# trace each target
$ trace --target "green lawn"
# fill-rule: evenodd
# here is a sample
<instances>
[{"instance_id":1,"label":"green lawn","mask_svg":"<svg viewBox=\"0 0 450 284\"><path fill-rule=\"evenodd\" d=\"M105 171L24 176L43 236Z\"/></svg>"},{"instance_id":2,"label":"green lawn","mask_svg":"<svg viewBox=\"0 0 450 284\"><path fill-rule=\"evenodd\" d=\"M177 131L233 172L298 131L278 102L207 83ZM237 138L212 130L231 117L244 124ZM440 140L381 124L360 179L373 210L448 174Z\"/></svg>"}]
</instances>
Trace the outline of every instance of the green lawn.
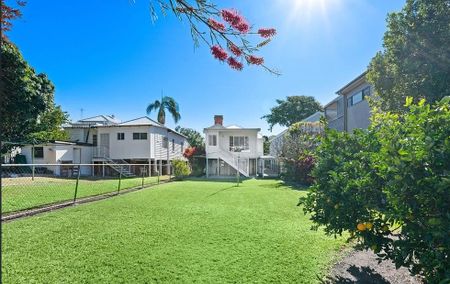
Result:
<instances>
[{"instance_id":1,"label":"green lawn","mask_svg":"<svg viewBox=\"0 0 450 284\"><path fill-rule=\"evenodd\" d=\"M221 182L187 181L170 183L101 201L76 206L3 224L2 239L2 271L4 283L105 283L198 282L202 283L265 282L315 283L326 274L331 263L344 243L343 239L335 239L310 230L311 223L296 204L298 200L305 192L293 190L274 180L247 180L237 188L234 183Z\"/></svg>"},{"instance_id":2,"label":"green lawn","mask_svg":"<svg viewBox=\"0 0 450 284\"><path fill-rule=\"evenodd\" d=\"M2 197L2 213L6 213L35 207L56 202L60 202L74 199L76 179L64 178L42 177L36 177L33 182L30 177L20 177L18 178L4 178L1 191ZM102 179L96 180L81 178L79 182L77 197L83 197L90 196L117 191L119 178L111 179ZM142 178L125 178L121 180L121 189L124 189L141 186L142 182ZM158 179L157 177L147 177L143 179L145 185L156 184ZM162 176L159 180L167 180L169 176Z\"/></svg>"}]
</instances>

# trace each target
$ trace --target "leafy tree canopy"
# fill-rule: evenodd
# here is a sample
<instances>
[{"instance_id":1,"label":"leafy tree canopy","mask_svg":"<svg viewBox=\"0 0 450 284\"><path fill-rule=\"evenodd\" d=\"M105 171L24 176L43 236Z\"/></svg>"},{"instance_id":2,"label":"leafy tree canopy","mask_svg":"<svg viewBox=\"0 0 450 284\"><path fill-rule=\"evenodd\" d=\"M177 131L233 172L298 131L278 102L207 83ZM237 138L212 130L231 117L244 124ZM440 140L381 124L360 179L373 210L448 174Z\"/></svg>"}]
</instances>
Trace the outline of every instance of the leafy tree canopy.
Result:
<instances>
[{"instance_id":1,"label":"leafy tree canopy","mask_svg":"<svg viewBox=\"0 0 450 284\"><path fill-rule=\"evenodd\" d=\"M205 141L201 133L191 128L186 128L178 126L174 129L187 137L187 140L191 147L194 147L198 149L204 149L205 147Z\"/></svg>"},{"instance_id":2,"label":"leafy tree canopy","mask_svg":"<svg viewBox=\"0 0 450 284\"><path fill-rule=\"evenodd\" d=\"M405 97L413 97L415 103L424 97L428 103L433 103L450 94L450 86L449 82L450 72L450 0L408 0L401 12L388 14L387 31L384 36L384 51L378 53L372 60L369 68L368 79L374 87L381 110L397 112L408 110L404 107Z\"/></svg>"},{"instance_id":3,"label":"leafy tree canopy","mask_svg":"<svg viewBox=\"0 0 450 284\"><path fill-rule=\"evenodd\" d=\"M65 134L60 128L63 123L67 121L67 114L62 111L60 107L56 107L54 103L54 86L44 73L37 74L33 68L27 63L16 46L8 41L2 41L1 48L1 56L2 60L1 71L1 78L2 84L1 95L2 101L0 105L1 121L1 137L3 141L20 142L31 142L32 138L40 142L66 138Z\"/></svg>"},{"instance_id":4,"label":"leafy tree canopy","mask_svg":"<svg viewBox=\"0 0 450 284\"><path fill-rule=\"evenodd\" d=\"M274 125L279 124L279 125L288 127L295 123L300 121L304 119L318 111L322 111L323 109L320 103L316 101L314 97L310 96L289 96L284 100L277 99L276 101L278 105L271 109L271 113L263 116L262 119L265 119L269 125L269 130L271 131Z\"/></svg>"}]
</instances>

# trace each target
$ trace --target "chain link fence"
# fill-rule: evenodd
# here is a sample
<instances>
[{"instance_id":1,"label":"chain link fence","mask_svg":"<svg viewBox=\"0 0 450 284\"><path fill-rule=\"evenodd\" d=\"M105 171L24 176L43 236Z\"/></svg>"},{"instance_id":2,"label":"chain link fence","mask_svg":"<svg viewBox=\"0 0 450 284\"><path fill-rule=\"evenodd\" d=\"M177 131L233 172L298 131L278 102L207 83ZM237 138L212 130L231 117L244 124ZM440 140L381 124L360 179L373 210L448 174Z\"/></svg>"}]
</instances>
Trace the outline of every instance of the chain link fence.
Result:
<instances>
[{"instance_id":1,"label":"chain link fence","mask_svg":"<svg viewBox=\"0 0 450 284\"><path fill-rule=\"evenodd\" d=\"M172 173L171 165L153 164L107 164L97 163L95 164L2 164L2 176L1 194L2 216L8 215L27 210L51 206L70 202L74 203L91 197L118 194L122 191L147 187L171 180L173 178L170 173Z\"/></svg>"}]
</instances>

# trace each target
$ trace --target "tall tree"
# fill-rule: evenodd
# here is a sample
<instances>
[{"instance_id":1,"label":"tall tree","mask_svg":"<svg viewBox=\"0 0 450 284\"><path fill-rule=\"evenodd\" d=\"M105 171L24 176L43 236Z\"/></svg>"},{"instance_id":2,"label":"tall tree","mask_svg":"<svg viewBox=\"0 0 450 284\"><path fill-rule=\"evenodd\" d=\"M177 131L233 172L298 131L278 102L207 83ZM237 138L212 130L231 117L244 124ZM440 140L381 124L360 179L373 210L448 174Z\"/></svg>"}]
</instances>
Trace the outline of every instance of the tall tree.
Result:
<instances>
[{"instance_id":1,"label":"tall tree","mask_svg":"<svg viewBox=\"0 0 450 284\"><path fill-rule=\"evenodd\" d=\"M187 141L191 147L194 147L198 149L204 149L205 147L205 141L201 133L191 128L186 128L178 126L174 129L187 137Z\"/></svg>"},{"instance_id":2,"label":"tall tree","mask_svg":"<svg viewBox=\"0 0 450 284\"><path fill-rule=\"evenodd\" d=\"M2 84L0 109L1 121L0 131L2 141L23 142L30 142L30 138L38 139L38 142L64 138L64 133L61 129L61 124L67 121L67 115L62 111L60 107L56 107L54 103L54 86L44 73L36 74L35 70L27 63L16 46L8 41L2 41L1 46L1 56L2 60L1 69L1 80ZM32 135L36 132L41 132L41 135Z\"/></svg>"},{"instance_id":3,"label":"tall tree","mask_svg":"<svg viewBox=\"0 0 450 284\"><path fill-rule=\"evenodd\" d=\"M149 114L153 111L157 111L157 118L158 122L164 125L166 121L166 110L171 114L173 118L175 123L179 123L178 122L181 118L181 116L179 112L179 107L177 102L171 97L167 96L163 96L160 100L156 100L152 103L148 105L146 110L147 114Z\"/></svg>"},{"instance_id":4,"label":"tall tree","mask_svg":"<svg viewBox=\"0 0 450 284\"><path fill-rule=\"evenodd\" d=\"M399 13L392 13L388 15L386 32L383 41L384 51L377 53L372 60L369 67L368 79L375 89L375 94L379 99L373 101L379 103L381 109L396 112L406 111L405 102L407 96L412 97L416 103L424 97L428 103L433 103L450 94L450 0L408 0L404 8Z\"/></svg>"},{"instance_id":5,"label":"tall tree","mask_svg":"<svg viewBox=\"0 0 450 284\"><path fill-rule=\"evenodd\" d=\"M322 111L324 109L319 102L315 100L315 98L311 96L289 96L284 100L276 99L278 105L272 108L271 109L271 113L263 116L261 118L266 120L269 125L269 130L271 131L274 125L279 124L280 126L284 126L288 127L297 122L299 122L304 119L318 111Z\"/></svg>"}]
</instances>

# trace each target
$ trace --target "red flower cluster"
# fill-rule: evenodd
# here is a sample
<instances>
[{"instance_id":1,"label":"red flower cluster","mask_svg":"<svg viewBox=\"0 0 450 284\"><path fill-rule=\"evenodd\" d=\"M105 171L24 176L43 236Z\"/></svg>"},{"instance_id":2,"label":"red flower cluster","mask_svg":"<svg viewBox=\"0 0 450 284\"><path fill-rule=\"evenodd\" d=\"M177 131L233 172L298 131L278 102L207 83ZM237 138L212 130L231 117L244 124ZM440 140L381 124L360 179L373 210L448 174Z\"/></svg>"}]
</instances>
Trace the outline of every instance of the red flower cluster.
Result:
<instances>
[{"instance_id":1,"label":"red flower cluster","mask_svg":"<svg viewBox=\"0 0 450 284\"><path fill-rule=\"evenodd\" d=\"M272 28L261 28L258 30L258 34L262 37L265 38L269 38L275 35L276 35L276 29Z\"/></svg>"},{"instance_id":2,"label":"red flower cluster","mask_svg":"<svg viewBox=\"0 0 450 284\"><path fill-rule=\"evenodd\" d=\"M241 70L243 69L243 64L237 60L237 59L233 57L229 57L227 61L228 65L232 68L240 71Z\"/></svg>"},{"instance_id":3,"label":"red flower cluster","mask_svg":"<svg viewBox=\"0 0 450 284\"><path fill-rule=\"evenodd\" d=\"M260 65L264 63L264 58L260 57L252 56L254 55L250 55L246 57L247 61L249 64Z\"/></svg>"},{"instance_id":4,"label":"red flower cluster","mask_svg":"<svg viewBox=\"0 0 450 284\"><path fill-rule=\"evenodd\" d=\"M221 15L224 20L228 23L235 29L244 34L249 32L250 28L249 24L247 22L244 17L239 14L236 10L230 10L224 9L222 10L221 11Z\"/></svg>"},{"instance_id":5,"label":"red flower cluster","mask_svg":"<svg viewBox=\"0 0 450 284\"><path fill-rule=\"evenodd\" d=\"M208 20L208 25L212 28L216 30L221 32L225 31L225 26L224 24L217 21L211 18L209 19Z\"/></svg>"},{"instance_id":6,"label":"red flower cluster","mask_svg":"<svg viewBox=\"0 0 450 284\"><path fill-rule=\"evenodd\" d=\"M228 45L229 50L235 55L237 56L241 56L242 54L242 50L234 44L230 42Z\"/></svg>"},{"instance_id":7,"label":"red flower cluster","mask_svg":"<svg viewBox=\"0 0 450 284\"><path fill-rule=\"evenodd\" d=\"M188 147L190 148L186 148L183 154L184 157L188 159L192 157L196 152L196 147Z\"/></svg>"},{"instance_id":8,"label":"red flower cluster","mask_svg":"<svg viewBox=\"0 0 450 284\"><path fill-rule=\"evenodd\" d=\"M228 58L228 54L227 53L223 48L218 45L215 45L211 47L211 52L216 59L223 61L227 59Z\"/></svg>"}]
</instances>

